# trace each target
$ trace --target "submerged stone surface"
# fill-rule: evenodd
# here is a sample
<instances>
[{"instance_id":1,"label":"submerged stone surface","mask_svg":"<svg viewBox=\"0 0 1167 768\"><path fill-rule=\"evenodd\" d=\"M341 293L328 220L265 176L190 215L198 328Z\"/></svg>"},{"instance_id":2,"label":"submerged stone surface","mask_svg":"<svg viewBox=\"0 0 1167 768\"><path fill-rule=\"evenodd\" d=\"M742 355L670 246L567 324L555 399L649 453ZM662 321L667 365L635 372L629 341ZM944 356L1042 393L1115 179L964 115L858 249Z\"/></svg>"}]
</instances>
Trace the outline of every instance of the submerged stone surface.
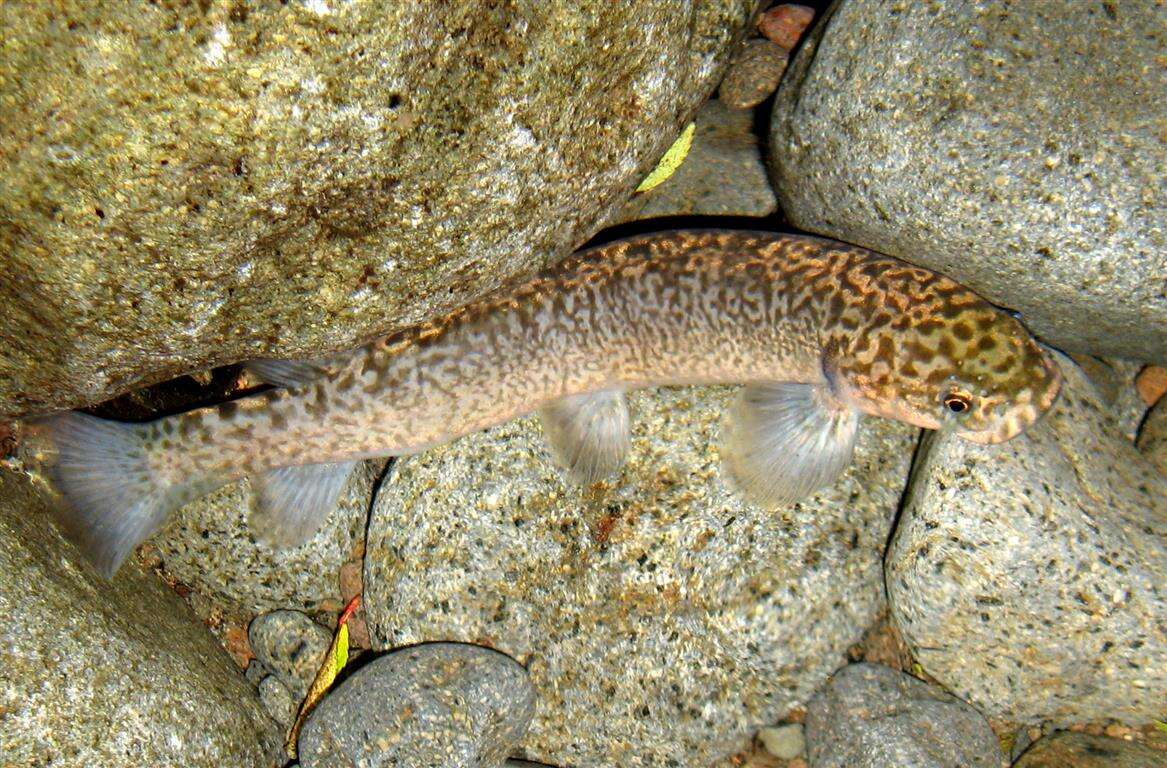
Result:
<instances>
[{"instance_id":1,"label":"submerged stone surface","mask_svg":"<svg viewBox=\"0 0 1167 768\"><path fill-rule=\"evenodd\" d=\"M997 303L1020 311L1030 328L1061 348L1146 361L1167 359L1167 217L1162 159L1167 151L1167 102L1161 57L1167 45L1167 18L1156 0L1085 5L1063 2L901 3L892 8L879 0L846 0L815 26L783 79L774 107L770 146L772 171L781 207L798 227L884 252L945 273Z\"/></svg>"},{"instance_id":2,"label":"submerged stone surface","mask_svg":"<svg viewBox=\"0 0 1167 768\"><path fill-rule=\"evenodd\" d=\"M1167 691L1167 503L1167 478L1133 447L1087 377L1067 358L1058 356L1066 379L1060 398L1045 418L1019 437L1001 445L982 446L949 437L929 438L919 453L899 525L886 562L887 584L894 620L925 670L950 690L989 716L1024 723L1048 721L1058 724L1110 719L1137 724L1162 717Z\"/></svg>"},{"instance_id":3,"label":"submerged stone surface","mask_svg":"<svg viewBox=\"0 0 1167 768\"><path fill-rule=\"evenodd\" d=\"M315 535L297 547L282 550L257 540L247 521L253 501L248 479L230 484L177 510L168 524L148 542L149 551L158 556L167 575L193 588L227 613L245 616L286 607L306 611L339 609L338 569L361 546L376 479L385 465L383 461L362 462L349 479L336 508L332 510Z\"/></svg>"},{"instance_id":4,"label":"submerged stone surface","mask_svg":"<svg viewBox=\"0 0 1167 768\"><path fill-rule=\"evenodd\" d=\"M622 221L684 215L711 216L766 216L775 212L777 203L763 163L757 137L752 132L753 113L728 108L718 99L705 103L697 113L692 147L686 159L670 178L650 191L634 195L617 217Z\"/></svg>"},{"instance_id":5,"label":"submerged stone surface","mask_svg":"<svg viewBox=\"0 0 1167 768\"><path fill-rule=\"evenodd\" d=\"M90 3L74 0L50 5L21 1L0 19L1 154L8 159L0 185L0 284L0 416L93 403L140 384L237 360L266 356L309 357L350 346L460 304L573 249L629 194L713 88L756 4L750 0L704 0L682 7L668 0L622 3L586 0L515 4L468 2L435 7L425 0L304 0L260 5L221 0L189 4Z\"/></svg>"},{"instance_id":6,"label":"submerged stone surface","mask_svg":"<svg viewBox=\"0 0 1167 768\"><path fill-rule=\"evenodd\" d=\"M524 669L512 659L488 648L458 643L433 643L396 651L369 662L327 695L307 720L298 745L302 768L330 768L341 765L375 768L500 768L526 731L534 709L535 693Z\"/></svg>"},{"instance_id":7,"label":"submerged stone surface","mask_svg":"<svg viewBox=\"0 0 1167 768\"><path fill-rule=\"evenodd\" d=\"M765 510L745 504L724 482L718 459L722 414L733 393L729 388L676 388L631 394L634 430L630 460L617 480L584 490L567 484L549 456L534 418L521 419L400 461L377 495L365 560L364 601L375 650L430 640L451 639L494 646L526 665L539 697L536 715L523 746L524 757L553 765L642 767L709 764L739 751L758 728L779 721L791 707L807 701L882 607L881 554L906 477L916 429L878 419L864 424L853 465L836 484L787 509Z\"/></svg>"},{"instance_id":8,"label":"submerged stone surface","mask_svg":"<svg viewBox=\"0 0 1167 768\"><path fill-rule=\"evenodd\" d=\"M1000 768L1001 758L999 742L987 721L971 707L942 690L896 670L877 664L853 664L841 669L807 707L806 726L810 765L815 768Z\"/></svg>"},{"instance_id":9,"label":"submerged stone surface","mask_svg":"<svg viewBox=\"0 0 1167 768\"><path fill-rule=\"evenodd\" d=\"M1167 751L1153 749L1143 745L1122 740L1079 733L1062 731L1043 738L1030 747L1015 764L1013 768L1161 768L1167 764Z\"/></svg>"},{"instance_id":10,"label":"submerged stone surface","mask_svg":"<svg viewBox=\"0 0 1167 768\"><path fill-rule=\"evenodd\" d=\"M129 562L111 582L100 579L50 523L51 497L24 477L4 469L0 473L0 657L0 761L5 765L62 768L164 766L266 768L281 765L280 736L263 712L255 692L224 651L175 594L154 575Z\"/></svg>"}]
</instances>

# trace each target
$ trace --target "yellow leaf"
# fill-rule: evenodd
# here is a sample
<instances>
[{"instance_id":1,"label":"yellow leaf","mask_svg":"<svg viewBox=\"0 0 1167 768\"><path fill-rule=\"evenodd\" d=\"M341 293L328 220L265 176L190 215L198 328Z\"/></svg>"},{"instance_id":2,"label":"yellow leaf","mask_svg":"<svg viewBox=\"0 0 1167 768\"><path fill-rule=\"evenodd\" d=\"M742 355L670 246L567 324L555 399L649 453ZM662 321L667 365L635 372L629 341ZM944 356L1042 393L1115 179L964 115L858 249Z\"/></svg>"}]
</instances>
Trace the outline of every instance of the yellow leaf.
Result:
<instances>
[{"instance_id":1,"label":"yellow leaf","mask_svg":"<svg viewBox=\"0 0 1167 768\"><path fill-rule=\"evenodd\" d=\"M1155 720L1153 723L1155 728L1162 732L1167 733L1167 722Z\"/></svg>"},{"instance_id":2,"label":"yellow leaf","mask_svg":"<svg viewBox=\"0 0 1167 768\"><path fill-rule=\"evenodd\" d=\"M300 707L295 721L285 741L285 751L291 759L296 759L299 733L308 715L327 692L348 661L349 643L349 632L347 621L359 605L360 595L352 599L341 614L337 631L321 665Z\"/></svg>"},{"instance_id":3,"label":"yellow leaf","mask_svg":"<svg viewBox=\"0 0 1167 768\"><path fill-rule=\"evenodd\" d=\"M639 193L646 192L654 188L672 176L686 158L691 148L695 127L695 123L690 123L682 132L680 136L666 152L657 165L640 184L635 191Z\"/></svg>"}]
</instances>

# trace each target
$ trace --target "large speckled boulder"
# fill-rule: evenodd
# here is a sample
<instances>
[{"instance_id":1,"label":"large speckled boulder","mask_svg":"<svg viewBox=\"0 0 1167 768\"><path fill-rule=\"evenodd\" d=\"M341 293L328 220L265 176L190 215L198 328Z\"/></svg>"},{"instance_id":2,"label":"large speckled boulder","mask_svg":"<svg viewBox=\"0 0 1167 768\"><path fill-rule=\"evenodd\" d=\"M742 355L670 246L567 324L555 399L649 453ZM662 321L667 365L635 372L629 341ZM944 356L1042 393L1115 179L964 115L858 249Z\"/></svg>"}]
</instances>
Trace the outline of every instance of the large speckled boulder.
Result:
<instances>
[{"instance_id":1,"label":"large speckled boulder","mask_svg":"<svg viewBox=\"0 0 1167 768\"><path fill-rule=\"evenodd\" d=\"M369 662L336 688L315 708L305 725L298 745L302 768L332 768L342 766L374 768L501 768L528 728L533 713L536 694L524 668L500 652L470 644L434 643L399 650Z\"/></svg>"},{"instance_id":2,"label":"large speckled boulder","mask_svg":"<svg viewBox=\"0 0 1167 768\"><path fill-rule=\"evenodd\" d=\"M1167 476L1167 397L1163 397L1150 411L1141 427L1138 437L1138 447L1143 453L1163 474Z\"/></svg>"},{"instance_id":3,"label":"large speckled boulder","mask_svg":"<svg viewBox=\"0 0 1167 768\"><path fill-rule=\"evenodd\" d=\"M279 549L257 540L247 521L253 502L249 483L246 479L219 489L179 509L164 529L149 540L148 551L158 557L166 574L196 590L220 609L230 614L249 616L279 608L294 608L306 611L339 610L340 593L337 575L342 564L360 551L375 481L384 466L384 460L360 463L343 490L338 503L311 538L297 547Z\"/></svg>"},{"instance_id":4,"label":"large speckled boulder","mask_svg":"<svg viewBox=\"0 0 1167 768\"><path fill-rule=\"evenodd\" d=\"M1063 724L1112 718L1136 724L1162 717L1167 694L1167 507L1167 480L1123 435L1091 383L1072 361L1059 356L1066 379L1062 394L1049 415L1021 436L1002 445L984 446L941 436L929 439L919 454L900 522L886 562L888 591L895 621L925 670L987 715L1019 722L1050 721Z\"/></svg>"},{"instance_id":5,"label":"large speckled boulder","mask_svg":"<svg viewBox=\"0 0 1167 768\"><path fill-rule=\"evenodd\" d=\"M0 701L0 763L6 766L137 768L141 766L186 766L190 768L265 768L282 765L279 733L263 713L255 692L214 639L182 603L155 575L128 564L111 583L100 579L56 531L49 519L51 498L26 478L4 469L0 474Z\"/></svg>"},{"instance_id":6,"label":"large speckled boulder","mask_svg":"<svg viewBox=\"0 0 1167 768\"><path fill-rule=\"evenodd\" d=\"M946 273L998 303L1020 311L1032 329L1063 348L1142 360L1167 360L1167 213L1163 161L1167 148L1167 83L1161 58L1167 47L1167 15L1156 0L1084 4L1057 1L889 4L880 0L841 0L811 34L784 78L774 106L770 146L773 176L782 208L798 227L872 248Z\"/></svg>"},{"instance_id":7,"label":"large speckled boulder","mask_svg":"<svg viewBox=\"0 0 1167 768\"><path fill-rule=\"evenodd\" d=\"M703 0L683 7L670 0L435 4L421 0L303 0L258 4L219 0L196 3L72 2L10 2L0 20L0 156L6 157L0 192L0 414L43 411L102 399L138 384L235 360L265 356L314 356L425 319L562 255L585 240L612 208L620 206L714 86L755 5L754 0Z\"/></svg>"},{"instance_id":8,"label":"large speckled boulder","mask_svg":"<svg viewBox=\"0 0 1167 768\"><path fill-rule=\"evenodd\" d=\"M987 721L976 710L942 690L889 667L875 664L853 664L841 669L807 707L806 726L811 768L1000 768L1001 754L999 743Z\"/></svg>"},{"instance_id":9,"label":"large speckled boulder","mask_svg":"<svg viewBox=\"0 0 1167 768\"><path fill-rule=\"evenodd\" d=\"M631 396L635 432L629 462L617 480L584 490L565 483L546 450L535 419L521 419L397 462L378 494L370 521L365 567L365 606L374 647L384 649L427 640L453 639L493 646L525 664L538 694L537 711L524 745L525 757L554 765L631 768L708 765L740 750L759 727L771 724L810 698L882 608L881 554L906 477L916 429L872 419L859 441L854 464L835 485L787 509L766 510L748 505L724 483L718 456L721 416L733 392L727 389L676 388Z\"/></svg>"}]
</instances>

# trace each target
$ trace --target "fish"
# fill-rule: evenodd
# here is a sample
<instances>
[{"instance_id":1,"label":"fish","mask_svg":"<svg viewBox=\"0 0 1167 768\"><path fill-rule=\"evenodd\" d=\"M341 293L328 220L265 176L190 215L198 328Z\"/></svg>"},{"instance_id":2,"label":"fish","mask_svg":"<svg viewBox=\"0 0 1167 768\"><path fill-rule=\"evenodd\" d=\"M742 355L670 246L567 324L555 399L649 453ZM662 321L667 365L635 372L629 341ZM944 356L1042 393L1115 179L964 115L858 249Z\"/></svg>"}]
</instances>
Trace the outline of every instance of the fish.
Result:
<instances>
[{"instance_id":1,"label":"fish","mask_svg":"<svg viewBox=\"0 0 1167 768\"><path fill-rule=\"evenodd\" d=\"M624 393L644 387L743 384L724 431L722 453L729 480L752 501L769 508L789 504L834 481L850 461L862 417L883 417L988 445L1011 439L1037 421L1055 402L1062 378L1055 362L1018 320L942 274L861 248L812 236L738 230L675 230L631 237L580 251L523 282L432 320L321 360L259 360L248 366L273 389L137 425L105 420L77 412L59 414L42 423L57 452L51 475L65 499L62 522L106 577L177 508L227 483L250 476L256 499L248 521L257 540L279 547L293 547L309 538L332 509L356 461L414 454L526 414L538 412L551 453L574 482L593 483L617 472L630 448L630 416Z\"/></svg>"}]
</instances>

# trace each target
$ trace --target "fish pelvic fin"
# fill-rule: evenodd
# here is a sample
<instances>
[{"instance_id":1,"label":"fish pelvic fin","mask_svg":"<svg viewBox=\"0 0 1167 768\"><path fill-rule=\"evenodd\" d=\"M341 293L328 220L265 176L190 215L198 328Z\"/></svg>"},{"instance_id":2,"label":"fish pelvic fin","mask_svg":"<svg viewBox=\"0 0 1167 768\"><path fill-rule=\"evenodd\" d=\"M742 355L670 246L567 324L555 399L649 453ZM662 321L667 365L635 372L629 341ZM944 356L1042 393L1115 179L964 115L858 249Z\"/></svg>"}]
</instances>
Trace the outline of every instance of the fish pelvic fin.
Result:
<instances>
[{"instance_id":1,"label":"fish pelvic fin","mask_svg":"<svg viewBox=\"0 0 1167 768\"><path fill-rule=\"evenodd\" d=\"M624 393L620 390L603 390L596 392L564 397L541 408L539 414L546 438L558 462L566 469L573 480L583 484L590 484L613 474L621 467L630 446L630 418Z\"/></svg>"},{"instance_id":2,"label":"fish pelvic fin","mask_svg":"<svg viewBox=\"0 0 1167 768\"><path fill-rule=\"evenodd\" d=\"M57 451L57 461L49 474L67 502L58 515L64 527L103 578L111 578L130 552L157 530L180 500L173 485L157 476L150 466L146 425L110 421L76 412L70 412L41 421L38 426L45 429Z\"/></svg>"},{"instance_id":3,"label":"fish pelvic fin","mask_svg":"<svg viewBox=\"0 0 1167 768\"><path fill-rule=\"evenodd\" d=\"M249 361L244 364L245 369L267 384L292 389L307 385L319 379L327 373L327 360L297 360L258 359Z\"/></svg>"},{"instance_id":4,"label":"fish pelvic fin","mask_svg":"<svg viewBox=\"0 0 1167 768\"><path fill-rule=\"evenodd\" d=\"M344 462L282 467L271 470L253 479L255 498L249 521L252 530L258 540L279 549L294 547L308 540L320 527L329 513L334 509L348 479L358 462Z\"/></svg>"},{"instance_id":5,"label":"fish pelvic fin","mask_svg":"<svg viewBox=\"0 0 1167 768\"><path fill-rule=\"evenodd\" d=\"M732 480L748 498L766 507L776 507L791 503L834 481L850 462L858 429L859 412L835 399L827 385L778 383L744 387L732 411L724 451L725 465Z\"/></svg>"}]
</instances>

